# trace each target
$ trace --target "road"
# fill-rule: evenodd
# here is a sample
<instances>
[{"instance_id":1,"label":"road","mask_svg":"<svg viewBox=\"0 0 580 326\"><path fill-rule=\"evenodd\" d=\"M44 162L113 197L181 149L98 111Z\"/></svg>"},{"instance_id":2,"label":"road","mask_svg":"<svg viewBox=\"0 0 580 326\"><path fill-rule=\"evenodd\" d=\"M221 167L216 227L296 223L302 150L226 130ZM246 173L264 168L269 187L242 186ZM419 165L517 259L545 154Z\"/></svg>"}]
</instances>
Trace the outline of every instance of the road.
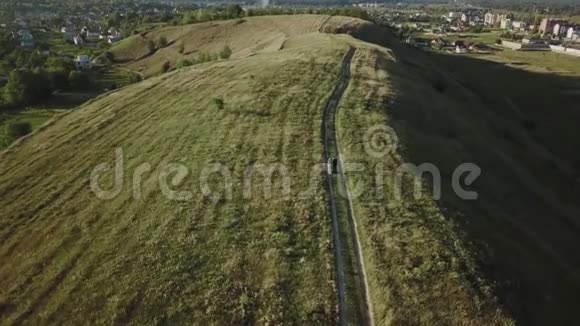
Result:
<instances>
[{"instance_id":1,"label":"road","mask_svg":"<svg viewBox=\"0 0 580 326\"><path fill-rule=\"evenodd\" d=\"M343 59L341 73L333 92L326 104L323 116L322 130L324 149L324 161L328 162L330 158L338 159L338 185L342 187L347 196L337 196L335 185L334 174L327 173L326 178L329 206L331 212L333 237L337 275L337 284L339 304L339 319L340 325L365 323L363 324L373 326L374 322L362 252L350 194L344 168L344 163L341 158L336 127L336 118L340 102L349 82L351 62L356 51L355 47L350 49ZM352 240L341 238L341 234L348 234L352 237L353 249L346 254L354 256L358 270L356 274L357 279L348 281L359 283L357 287L359 293L348 293L347 279L350 275L346 275L345 257L343 255L344 244ZM349 316L349 308L347 303L349 295L363 300L355 312L358 316ZM341 229L340 217L348 219L348 227ZM341 216L345 212L338 210L337 201L347 207L345 216Z\"/></svg>"}]
</instances>

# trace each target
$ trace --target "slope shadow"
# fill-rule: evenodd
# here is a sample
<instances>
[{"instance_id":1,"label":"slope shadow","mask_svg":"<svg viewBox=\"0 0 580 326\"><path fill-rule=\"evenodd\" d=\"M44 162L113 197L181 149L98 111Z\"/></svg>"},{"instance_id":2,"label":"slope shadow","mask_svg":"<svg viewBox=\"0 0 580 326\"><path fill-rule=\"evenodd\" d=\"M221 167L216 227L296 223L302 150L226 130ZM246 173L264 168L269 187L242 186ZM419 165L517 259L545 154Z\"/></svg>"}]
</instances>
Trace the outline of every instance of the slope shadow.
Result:
<instances>
[{"instance_id":1,"label":"slope shadow","mask_svg":"<svg viewBox=\"0 0 580 326\"><path fill-rule=\"evenodd\" d=\"M438 204L447 217L456 222L479 250L478 259L487 277L496 282L496 291L500 301L518 323L539 325L549 323L570 324L575 320L577 304L580 300L580 255L576 252L580 244L580 151L580 141L576 125L580 119L580 90L580 77L530 72L475 58L426 52L405 46L392 38L387 31L361 31L357 37L390 48L397 61L388 63L387 71L397 98L394 104L385 106L385 112L394 123L393 127L399 136L405 159L417 165L427 162L435 164L441 170L443 195ZM461 163L474 163L482 169L482 175L468 188L480 194L477 200L461 200L451 186L453 172Z\"/></svg>"}]
</instances>

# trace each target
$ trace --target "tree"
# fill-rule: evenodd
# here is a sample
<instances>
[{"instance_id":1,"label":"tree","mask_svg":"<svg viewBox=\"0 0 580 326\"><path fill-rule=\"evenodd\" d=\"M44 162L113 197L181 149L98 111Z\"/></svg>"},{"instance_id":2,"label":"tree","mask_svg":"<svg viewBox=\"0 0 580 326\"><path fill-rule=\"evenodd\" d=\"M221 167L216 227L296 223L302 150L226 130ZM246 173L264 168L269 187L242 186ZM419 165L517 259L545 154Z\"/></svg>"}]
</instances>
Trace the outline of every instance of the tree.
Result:
<instances>
[{"instance_id":1,"label":"tree","mask_svg":"<svg viewBox=\"0 0 580 326\"><path fill-rule=\"evenodd\" d=\"M225 10L225 15L227 19L237 18L242 17L243 13L243 9L238 5L237 4L235 5L228 5Z\"/></svg>"},{"instance_id":2,"label":"tree","mask_svg":"<svg viewBox=\"0 0 580 326\"><path fill-rule=\"evenodd\" d=\"M5 86L3 90L3 98L6 105L12 108L28 104L32 97L32 90L30 86L30 82L31 78L28 71L20 70L15 70L10 74L8 82Z\"/></svg>"},{"instance_id":3,"label":"tree","mask_svg":"<svg viewBox=\"0 0 580 326\"><path fill-rule=\"evenodd\" d=\"M91 80L88 74L78 71L71 71L69 75L69 82L70 86L74 89L81 90L88 90L91 86Z\"/></svg>"},{"instance_id":4,"label":"tree","mask_svg":"<svg viewBox=\"0 0 580 326\"><path fill-rule=\"evenodd\" d=\"M28 134L32 131L31 124L27 122L13 122L8 125L8 136L13 139L17 139L22 137Z\"/></svg>"}]
</instances>

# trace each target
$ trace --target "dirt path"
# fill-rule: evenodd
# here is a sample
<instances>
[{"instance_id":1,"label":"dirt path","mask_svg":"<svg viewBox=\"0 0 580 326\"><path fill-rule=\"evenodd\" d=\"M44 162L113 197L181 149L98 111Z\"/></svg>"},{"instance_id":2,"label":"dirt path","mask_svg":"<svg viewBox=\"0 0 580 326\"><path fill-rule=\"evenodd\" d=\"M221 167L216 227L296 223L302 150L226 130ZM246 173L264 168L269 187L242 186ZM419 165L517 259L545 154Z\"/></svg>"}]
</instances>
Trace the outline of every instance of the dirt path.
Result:
<instances>
[{"instance_id":1,"label":"dirt path","mask_svg":"<svg viewBox=\"0 0 580 326\"><path fill-rule=\"evenodd\" d=\"M335 183L334 175L328 170L326 177L329 205L331 213L337 275L337 284L339 300L340 325L355 324L374 325L371 302L368 293L368 287L360 243L347 181L344 172L344 164L341 159L336 126L336 118L340 101L349 83L351 62L356 50L355 48L351 48L343 60L341 74L334 90L327 102L324 110L322 131L324 147L324 159L327 163L331 157L338 160L338 185L347 196L337 196L335 189ZM356 262L356 273L346 273L345 259L352 261L353 257ZM348 304L352 300L356 302L359 297L358 307L354 308L354 315L349 316L349 311L353 310ZM344 248L350 249L346 244L352 242L353 248L345 253L351 257L343 257ZM349 286L348 282L358 283L353 287L349 287L358 293L350 293L346 290ZM348 219L348 226L341 226L340 219ZM349 235L352 239L341 238L341 233ZM338 203L346 207L346 212L340 210Z\"/></svg>"}]
</instances>

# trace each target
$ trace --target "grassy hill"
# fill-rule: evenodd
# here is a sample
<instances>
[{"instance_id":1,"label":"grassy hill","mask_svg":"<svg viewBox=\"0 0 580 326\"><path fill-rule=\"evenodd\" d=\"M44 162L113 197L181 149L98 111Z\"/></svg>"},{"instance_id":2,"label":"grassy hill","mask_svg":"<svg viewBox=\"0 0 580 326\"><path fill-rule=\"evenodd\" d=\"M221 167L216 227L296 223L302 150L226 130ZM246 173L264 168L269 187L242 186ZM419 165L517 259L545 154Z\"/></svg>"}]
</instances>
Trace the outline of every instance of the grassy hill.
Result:
<instances>
[{"instance_id":1,"label":"grassy hill","mask_svg":"<svg viewBox=\"0 0 580 326\"><path fill-rule=\"evenodd\" d=\"M197 58L201 54L216 54L228 45L233 51L232 58L241 58L260 53L277 51L285 46L286 41L296 36L312 33L340 30L355 29L359 25L364 25L369 23L354 18L311 15L296 15L294 16L267 16L215 22L211 22L182 26L169 27L133 36L123 41L111 49L116 61L122 63L124 67L140 72L147 76L154 75L158 73L165 62L169 62L174 67L180 60ZM168 46L152 52L148 46L149 41L158 42L162 37L167 40Z\"/></svg>"},{"instance_id":2,"label":"grassy hill","mask_svg":"<svg viewBox=\"0 0 580 326\"><path fill-rule=\"evenodd\" d=\"M307 16L261 17L166 28L127 39L113 50L126 67L153 76L165 60L172 63L204 51L217 51L227 44L234 51L231 59L205 63L167 73L105 95L56 118L0 155L0 254L0 277L7 286L0 287L0 317L3 323L75 323L332 324L339 318L331 224L323 173L312 168L322 162L322 110L336 85L346 53L355 48L349 84L339 106L337 121L340 148L347 163L360 163L365 170L347 173L351 188L365 190L353 202L376 324L511 324L510 315L523 322L571 321L578 285L576 186L577 168L566 163L573 158L568 146L553 147L572 132L570 124L551 139L542 127L532 135L523 118L479 93L475 81L453 69L454 63L401 46L371 24L346 17ZM433 162L441 171L443 200L432 200L428 186L420 199L413 197L412 178L404 176L402 199L393 195L398 166L405 163ZM122 154L123 188L112 199L99 199L91 190L91 172L101 163L115 164L115 153ZM456 166L470 161L482 166L482 175L470 189L479 191L479 200L461 201L451 189L451 176ZM283 172L273 173L273 189L264 189L258 172L250 195L244 181L254 164L283 164L290 179L290 193L285 196ZM375 127L391 127L400 145L385 155L369 155L367 133ZM149 54L146 43L164 36L171 45ZM529 113L537 123L557 120L537 106ZM110 172L98 180L112 187L115 179ZM523 71L520 81L545 76ZM187 175L168 169L177 164L187 167ZM170 191L187 191L179 198L167 198ZM502 77L515 76L513 70L499 70ZM551 83L550 89L571 80L565 79ZM476 60L460 63L482 68ZM516 93L515 106L524 93ZM383 45L369 44L352 36Z\"/></svg>"}]
</instances>

